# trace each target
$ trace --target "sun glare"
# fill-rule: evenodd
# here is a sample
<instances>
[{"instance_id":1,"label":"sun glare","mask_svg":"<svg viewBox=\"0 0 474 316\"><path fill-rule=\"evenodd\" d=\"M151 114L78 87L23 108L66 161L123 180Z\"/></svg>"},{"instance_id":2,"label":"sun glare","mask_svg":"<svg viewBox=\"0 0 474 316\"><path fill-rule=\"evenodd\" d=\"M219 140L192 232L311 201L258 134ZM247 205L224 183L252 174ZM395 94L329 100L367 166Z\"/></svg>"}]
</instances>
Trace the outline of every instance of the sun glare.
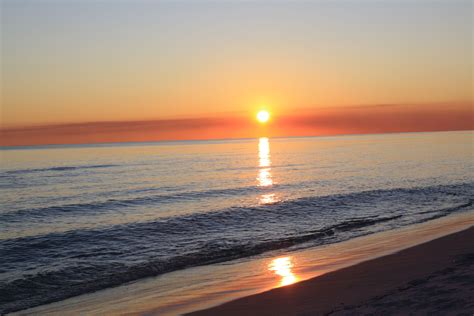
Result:
<instances>
[{"instance_id":1,"label":"sun glare","mask_svg":"<svg viewBox=\"0 0 474 316\"><path fill-rule=\"evenodd\" d=\"M270 115L268 111L262 110L257 113L257 120L261 123L265 123L269 121Z\"/></svg>"}]
</instances>

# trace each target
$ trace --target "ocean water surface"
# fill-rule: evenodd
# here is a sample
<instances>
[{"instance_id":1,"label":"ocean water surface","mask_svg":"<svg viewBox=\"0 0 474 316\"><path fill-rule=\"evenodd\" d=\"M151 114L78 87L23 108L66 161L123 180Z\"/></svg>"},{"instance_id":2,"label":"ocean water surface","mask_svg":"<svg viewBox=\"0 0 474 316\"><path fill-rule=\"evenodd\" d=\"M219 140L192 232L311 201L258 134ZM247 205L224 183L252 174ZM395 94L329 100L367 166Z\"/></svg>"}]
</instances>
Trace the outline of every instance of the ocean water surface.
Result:
<instances>
[{"instance_id":1,"label":"ocean water surface","mask_svg":"<svg viewBox=\"0 0 474 316\"><path fill-rule=\"evenodd\" d=\"M3 148L0 175L0 313L15 311L196 266L249 258L280 249L300 249L344 241L356 237L407 226L472 210L474 186L473 132L446 132L355 136L259 139L39 147L33 148Z\"/></svg>"}]
</instances>

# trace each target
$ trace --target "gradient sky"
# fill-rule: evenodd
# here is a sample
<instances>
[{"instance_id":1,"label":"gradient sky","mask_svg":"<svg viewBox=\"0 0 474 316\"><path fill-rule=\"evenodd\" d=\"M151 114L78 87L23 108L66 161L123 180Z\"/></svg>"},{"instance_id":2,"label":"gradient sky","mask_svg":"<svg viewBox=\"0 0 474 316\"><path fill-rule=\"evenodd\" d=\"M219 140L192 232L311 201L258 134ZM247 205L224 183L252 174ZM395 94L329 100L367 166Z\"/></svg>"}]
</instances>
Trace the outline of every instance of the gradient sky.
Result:
<instances>
[{"instance_id":1,"label":"gradient sky","mask_svg":"<svg viewBox=\"0 0 474 316\"><path fill-rule=\"evenodd\" d=\"M157 1L65 0L61 1L23 0L1 0L2 127L5 131L2 144L13 144L4 138L26 127L56 124L77 130L90 123L113 122L127 126L127 122L157 122L160 133L146 134L146 128L128 140L184 139L197 119L213 120L215 128L189 138L215 138L234 137L236 126L242 126L242 137L256 134L250 122L257 109L265 105L274 115L273 127L280 120L279 132L270 135L323 134L321 119L331 130L331 116L339 128L335 133L384 131L382 113L393 121L393 106L397 107L401 120L419 119L413 125L399 131L472 128L473 72L473 4L471 0L431 1L420 0L338 1ZM70 142L102 141L123 139L124 135L78 139L71 130ZM372 122L365 130L351 126L351 114ZM65 137L55 141L53 132L32 143L69 142ZM161 123L174 122L174 134ZM301 128L302 121L304 126L319 126L319 130ZM233 134L217 126L232 126ZM433 123L433 128L415 128ZM26 140L12 143L28 144Z\"/></svg>"}]
</instances>

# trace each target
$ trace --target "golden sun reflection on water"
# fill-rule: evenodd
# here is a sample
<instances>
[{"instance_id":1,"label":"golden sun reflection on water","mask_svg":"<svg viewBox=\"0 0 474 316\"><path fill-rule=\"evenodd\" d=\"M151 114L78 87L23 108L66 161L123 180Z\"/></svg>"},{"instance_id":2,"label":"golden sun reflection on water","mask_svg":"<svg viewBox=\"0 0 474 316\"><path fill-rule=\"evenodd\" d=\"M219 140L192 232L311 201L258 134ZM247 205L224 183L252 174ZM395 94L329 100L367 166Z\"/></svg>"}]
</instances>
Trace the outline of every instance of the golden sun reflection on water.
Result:
<instances>
[{"instance_id":1,"label":"golden sun reflection on water","mask_svg":"<svg viewBox=\"0 0 474 316\"><path fill-rule=\"evenodd\" d=\"M271 187L273 184L273 180L271 170L270 149L269 138L263 137L259 139L258 153L259 161L259 169L257 178L258 186L263 187ZM267 194L263 194L260 198L260 204L268 204L273 203L278 201L274 193L269 193Z\"/></svg>"},{"instance_id":2,"label":"golden sun reflection on water","mask_svg":"<svg viewBox=\"0 0 474 316\"><path fill-rule=\"evenodd\" d=\"M260 203L265 204L269 204L277 202L279 200L275 197L277 196L273 193L269 194L264 194L260 196Z\"/></svg>"},{"instance_id":3,"label":"golden sun reflection on water","mask_svg":"<svg viewBox=\"0 0 474 316\"><path fill-rule=\"evenodd\" d=\"M270 147L268 138L264 137L260 138L259 139L259 163L259 167L270 167L271 163L270 158Z\"/></svg>"},{"instance_id":4,"label":"golden sun reflection on water","mask_svg":"<svg viewBox=\"0 0 474 316\"><path fill-rule=\"evenodd\" d=\"M259 172L257 180L259 181L259 186L266 187L271 186L273 183L272 176L271 178L270 168L266 168L268 169L260 169Z\"/></svg>"},{"instance_id":5,"label":"golden sun reflection on water","mask_svg":"<svg viewBox=\"0 0 474 316\"><path fill-rule=\"evenodd\" d=\"M268 266L268 270L272 272L281 277L280 281L279 286L284 286L292 284L298 281L298 279L292 271L294 265L291 257L281 257L272 260Z\"/></svg>"}]
</instances>

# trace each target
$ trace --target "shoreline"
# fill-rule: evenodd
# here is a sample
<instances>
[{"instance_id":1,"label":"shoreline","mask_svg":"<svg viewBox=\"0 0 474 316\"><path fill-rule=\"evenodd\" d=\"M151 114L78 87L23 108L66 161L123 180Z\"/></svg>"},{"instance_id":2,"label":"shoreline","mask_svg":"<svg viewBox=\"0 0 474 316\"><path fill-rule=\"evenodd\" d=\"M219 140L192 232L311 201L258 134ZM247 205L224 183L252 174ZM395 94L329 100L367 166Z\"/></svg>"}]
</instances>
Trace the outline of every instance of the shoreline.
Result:
<instances>
[{"instance_id":1,"label":"shoreline","mask_svg":"<svg viewBox=\"0 0 474 316\"><path fill-rule=\"evenodd\" d=\"M466 229L474 225L474 209L466 212L392 230L366 235L338 243L300 250L276 252L249 260L239 260L235 262L196 267L134 282L120 286L74 297L64 300L11 313L15 315L60 314L70 315L83 314L175 315L215 308L228 302L268 291L276 288L283 289L294 287L280 287L284 278L268 268L274 260L285 256L292 258L294 265L291 271L295 277L295 282L301 282L322 276L377 258L395 253ZM176 288L177 283L185 287L180 289Z\"/></svg>"},{"instance_id":2,"label":"shoreline","mask_svg":"<svg viewBox=\"0 0 474 316\"><path fill-rule=\"evenodd\" d=\"M209 315L312 315L329 314L334 315L378 313L397 313L420 312L424 314L440 312L473 313L474 307L474 225L469 228L387 255L366 261L297 283L231 301L217 306L185 314L194 316Z\"/></svg>"}]
</instances>

